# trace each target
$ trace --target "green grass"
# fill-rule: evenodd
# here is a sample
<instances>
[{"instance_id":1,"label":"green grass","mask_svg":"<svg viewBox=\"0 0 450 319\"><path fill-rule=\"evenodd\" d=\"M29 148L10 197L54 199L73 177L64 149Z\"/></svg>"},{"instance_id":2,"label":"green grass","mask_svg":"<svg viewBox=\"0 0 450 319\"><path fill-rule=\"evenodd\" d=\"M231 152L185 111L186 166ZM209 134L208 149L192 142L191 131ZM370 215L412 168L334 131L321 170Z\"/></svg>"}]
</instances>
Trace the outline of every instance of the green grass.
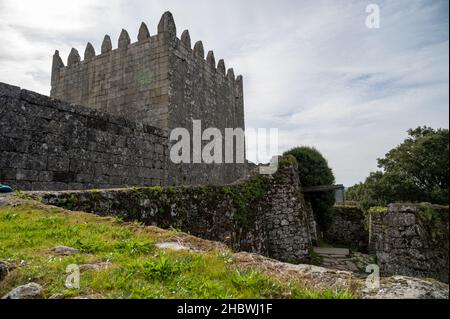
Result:
<instances>
[{"instance_id":1,"label":"green grass","mask_svg":"<svg viewBox=\"0 0 450 319\"><path fill-rule=\"evenodd\" d=\"M164 231L151 227L144 227L138 223L124 223L118 219L101 217L90 214L70 212L57 208L51 208L31 202L27 204L13 207L8 206L0 209L0 260L11 262L19 266L0 282L0 297L15 287L32 281L41 284L44 288L44 298L56 294L64 294L67 298L79 295L101 294L106 298L326 298L352 298L347 292L329 290L317 291L308 290L298 282L279 281L261 272L241 268L232 261L231 251L217 250L202 252L158 250L154 244L173 236L176 230ZM108 261L112 267L102 270L86 270L81 273L80 289L69 289L65 287L66 267L71 264L99 263ZM79 249L80 253L74 256L57 256L50 250L53 247L63 245Z\"/></svg>"}]
</instances>

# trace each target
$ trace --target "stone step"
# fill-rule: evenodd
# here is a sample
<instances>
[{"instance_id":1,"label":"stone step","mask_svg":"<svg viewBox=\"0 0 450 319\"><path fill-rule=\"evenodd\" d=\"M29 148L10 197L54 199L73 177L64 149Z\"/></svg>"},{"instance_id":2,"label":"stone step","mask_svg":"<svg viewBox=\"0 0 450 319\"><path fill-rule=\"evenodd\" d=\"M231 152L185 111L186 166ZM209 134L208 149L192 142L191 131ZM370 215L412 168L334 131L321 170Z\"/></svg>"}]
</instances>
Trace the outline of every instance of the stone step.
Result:
<instances>
[{"instance_id":1,"label":"stone step","mask_svg":"<svg viewBox=\"0 0 450 319\"><path fill-rule=\"evenodd\" d=\"M326 255L331 256L337 258L342 257L346 257L350 255L350 250L346 248L323 247L322 247L314 247L313 250L316 254L322 255Z\"/></svg>"}]
</instances>

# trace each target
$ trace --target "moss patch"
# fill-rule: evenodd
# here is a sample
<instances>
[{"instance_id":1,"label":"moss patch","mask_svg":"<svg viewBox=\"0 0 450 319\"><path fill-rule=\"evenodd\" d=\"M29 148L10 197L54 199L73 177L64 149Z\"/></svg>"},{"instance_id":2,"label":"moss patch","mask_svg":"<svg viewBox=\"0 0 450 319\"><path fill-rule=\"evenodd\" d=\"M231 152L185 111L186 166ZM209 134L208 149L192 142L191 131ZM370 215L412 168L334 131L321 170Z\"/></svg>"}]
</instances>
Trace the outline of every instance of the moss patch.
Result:
<instances>
[{"instance_id":1,"label":"moss patch","mask_svg":"<svg viewBox=\"0 0 450 319\"><path fill-rule=\"evenodd\" d=\"M423 203L418 206L418 212L416 215L418 218L421 225L425 228L427 232L430 236L430 241L437 244L443 242L448 241L448 229L444 225L448 224L449 215L448 212L448 207L429 204Z\"/></svg>"},{"instance_id":2,"label":"moss patch","mask_svg":"<svg viewBox=\"0 0 450 319\"><path fill-rule=\"evenodd\" d=\"M387 207L377 206L376 206L369 208L367 211L367 213L372 214L370 213L383 214L388 212L388 211Z\"/></svg>"},{"instance_id":3,"label":"moss patch","mask_svg":"<svg viewBox=\"0 0 450 319\"><path fill-rule=\"evenodd\" d=\"M236 214L234 216L236 221L243 227L247 226L252 218L251 213L252 208L254 208L254 204L262 199L265 195L267 191L268 187L266 179L262 176L255 176L245 183L237 185L227 186L222 187L222 192L232 198L237 210Z\"/></svg>"}]
</instances>

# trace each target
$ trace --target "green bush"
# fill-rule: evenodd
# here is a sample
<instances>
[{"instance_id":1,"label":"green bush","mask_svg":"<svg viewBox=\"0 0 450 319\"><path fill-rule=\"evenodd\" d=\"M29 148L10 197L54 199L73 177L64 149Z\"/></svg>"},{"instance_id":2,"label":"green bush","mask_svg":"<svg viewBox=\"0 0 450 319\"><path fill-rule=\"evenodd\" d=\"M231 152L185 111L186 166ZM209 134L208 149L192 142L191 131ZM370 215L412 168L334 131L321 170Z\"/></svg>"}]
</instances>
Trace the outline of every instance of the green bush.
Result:
<instances>
[{"instance_id":1,"label":"green bush","mask_svg":"<svg viewBox=\"0 0 450 319\"><path fill-rule=\"evenodd\" d=\"M331 185L335 183L335 177L327 161L319 151L312 147L303 146L294 148L284 153L284 155L291 155L295 157L298 163L298 169L301 186L312 186ZM330 209L335 203L335 196L334 191L329 191L325 192L321 192L305 194L305 200L309 201L316 216L318 224L322 229L326 229L331 221Z\"/></svg>"}]
</instances>

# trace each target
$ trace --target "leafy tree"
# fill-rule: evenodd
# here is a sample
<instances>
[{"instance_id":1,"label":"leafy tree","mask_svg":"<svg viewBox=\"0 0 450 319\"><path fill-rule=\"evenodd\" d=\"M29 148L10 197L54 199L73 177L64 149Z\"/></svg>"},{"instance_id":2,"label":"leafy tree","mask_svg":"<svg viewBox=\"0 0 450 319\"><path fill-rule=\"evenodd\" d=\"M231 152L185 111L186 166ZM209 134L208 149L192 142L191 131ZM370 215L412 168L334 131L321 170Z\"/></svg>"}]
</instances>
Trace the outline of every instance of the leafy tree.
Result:
<instances>
[{"instance_id":1,"label":"leafy tree","mask_svg":"<svg viewBox=\"0 0 450 319\"><path fill-rule=\"evenodd\" d=\"M434 130L426 126L408 130L408 136L403 143L387 153L384 158L378 159L378 165L383 171L372 172L365 182L351 187L346 194L347 199L359 201L364 208L376 205L385 205L389 203L399 201L428 202L440 204L448 204L449 196L448 189L449 167L449 131L445 129Z\"/></svg>"},{"instance_id":2,"label":"leafy tree","mask_svg":"<svg viewBox=\"0 0 450 319\"><path fill-rule=\"evenodd\" d=\"M312 186L331 185L335 183L335 177L327 161L319 151L312 147L303 146L294 148L284 153L284 155L292 155L298 160L298 168L300 181L303 186ZM328 191L326 192L321 192L305 194L305 200L310 201L318 223L321 228L325 229L329 223L331 217L329 213L330 209L335 203L335 198L334 191Z\"/></svg>"}]
</instances>

